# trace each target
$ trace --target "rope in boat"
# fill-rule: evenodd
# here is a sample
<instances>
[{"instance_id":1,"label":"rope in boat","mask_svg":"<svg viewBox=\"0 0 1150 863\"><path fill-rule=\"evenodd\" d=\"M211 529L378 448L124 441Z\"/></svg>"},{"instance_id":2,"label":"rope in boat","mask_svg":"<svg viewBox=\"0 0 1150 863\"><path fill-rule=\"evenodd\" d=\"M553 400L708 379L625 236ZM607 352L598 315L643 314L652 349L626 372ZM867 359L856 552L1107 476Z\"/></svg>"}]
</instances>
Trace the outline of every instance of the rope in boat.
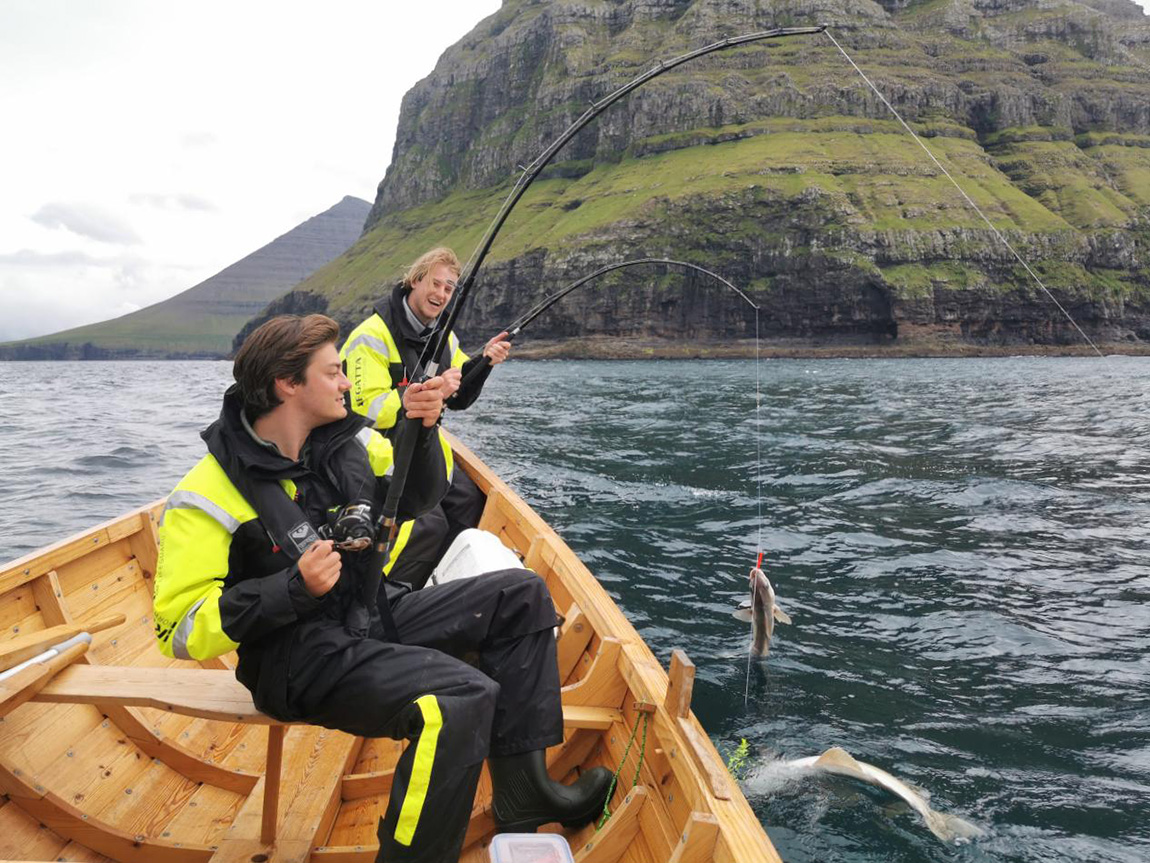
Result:
<instances>
[{"instance_id":1,"label":"rope in boat","mask_svg":"<svg viewBox=\"0 0 1150 863\"><path fill-rule=\"evenodd\" d=\"M602 828L611 815L608 807L616 786L618 778L622 770L636 735L641 720L643 724L643 735L635 772L631 788L635 787L638 782L645 752L649 719L649 712L641 711L640 718L637 718L622 756L608 788L601 817L596 826L597 831Z\"/></svg>"},{"instance_id":2,"label":"rope in boat","mask_svg":"<svg viewBox=\"0 0 1150 863\"><path fill-rule=\"evenodd\" d=\"M938 168L951 182L967 202L1043 291L1068 320L1099 357L1103 357L1102 353L1070 314L1054 296L1027 262L994 225L919 137L843 48L828 29L823 31L850 64L930 158Z\"/></svg>"}]
</instances>

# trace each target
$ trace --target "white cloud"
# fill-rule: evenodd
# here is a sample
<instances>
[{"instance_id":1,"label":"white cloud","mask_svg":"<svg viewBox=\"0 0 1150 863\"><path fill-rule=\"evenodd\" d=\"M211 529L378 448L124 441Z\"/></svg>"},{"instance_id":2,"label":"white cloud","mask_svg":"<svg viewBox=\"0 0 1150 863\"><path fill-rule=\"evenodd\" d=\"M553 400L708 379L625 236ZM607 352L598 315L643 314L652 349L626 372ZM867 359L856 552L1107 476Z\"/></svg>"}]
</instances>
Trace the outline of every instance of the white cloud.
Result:
<instances>
[{"instance_id":1,"label":"white cloud","mask_svg":"<svg viewBox=\"0 0 1150 863\"><path fill-rule=\"evenodd\" d=\"M197 195L182 193L137 193L129 196L129 201L134 204L162 209L179 209L195 211L212 212L218 209L213 203Z\"/></svg>"},{"instance_id":2,"label":"white cloud","mask_svg":"<svg viewBox=\"0 0 1150 863\"><path fill-rule=\"evenodd\" d=\"M50 267L92 265L98 265L100 260L84 252L74 250L70 251L46 253L39 252L28 249L21 249L15 252L0 254L0 267L7 266L30 267Z\"/></svg>"},{"instance_id":3,"label":"white cloud","mask_svg":"<svg viewBox=\"0 0 1150 863\"><path fill-rule=\"evenodd\" d=\"M195 284L195 274L184 265L153 262L134 254L100 255L84 251L69 251L44 254L28 250L0 255L0 281L3 312L0 316L0 341L21 339L113 318L152 304Z\"/></svg>"},{"instance_id":4,"label":"white cloud","mask_svg":"<svg viewBox=\"0 0 1150 863\"><path fill-rule=\"evenodd\" d=\"M130 226L115 216L95 206L84 204L70 204L53 202L45 204L29 217L33 221L47 228L62 228L80 236L104 243L123 245L139 244L140 238Z\"/></svg>"},{"instance_id":5,"label":"white cloud","mask_svg":"<svg viewBox=\"0 0 1150 863\"><path fill-rule=\"evenodd\" d=\"M391 157L402 94L431 71L442 52L500 6L499 0L426 0L404 4L379 0L330 0L323 4L298 0L204 0L185 4L148 0L3 0L0 4L0 113L6 129L0 176L0 339L32 336L116 315L127 304L147 305L194 285L350 194L372 201ZM114 253L130 247L132 258Z\"/></svg>"},{"instance_id":6,"label":"white cloud","mask_svg":"<svg viewBox=\"0 0 1150 863\"><path fill-rule=\"evenodd\" d=\"M180 142L182 146L189 148L207 147L216 143L217 139L215 135L210 132L200 131L198 132L189 132L183 135Z\"/></svg>"},{"instance_id":7,"label":"white cloud","mask_svg":"<svg viewBox=\"0 0 1150 863\"><path fill-rule=\"evenodd\" d=\"M118 315L130 304L147 305L192 286L351 194L371 201L389 163L402 94L430 72L442 52L500 6L499 0L422 0L417 5L361 0L332 0L322 5L296 0L203 0L195 4L154 3L149 0L101 0L100 4L52 0L5 0L0 5L0 113L6 128L0 177L0 340L27 337Z\"/></svg>"}]
</instances>

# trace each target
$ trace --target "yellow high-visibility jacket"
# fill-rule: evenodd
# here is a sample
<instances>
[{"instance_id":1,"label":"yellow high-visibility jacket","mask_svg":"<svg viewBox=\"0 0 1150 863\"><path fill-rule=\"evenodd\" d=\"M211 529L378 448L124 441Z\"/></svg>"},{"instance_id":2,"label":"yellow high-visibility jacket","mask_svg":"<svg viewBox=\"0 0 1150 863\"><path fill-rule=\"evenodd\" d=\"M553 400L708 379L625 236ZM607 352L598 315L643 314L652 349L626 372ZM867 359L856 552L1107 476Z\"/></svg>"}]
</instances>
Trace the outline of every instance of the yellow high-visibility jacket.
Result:
<instances>
[{"instance_id":1,"label":"yellow high-visibility jacket","mask_svg":"<svg viewBox=\"0 0 1150 863\"><path fill-rule=\"evenodd\" d=\"M154 621L159 648L168 657L203 660L235 650L240 643L262 639L277 629L347 599L346 591L355 589L353 578L342 578L330 595L317 599L308 594L293 558L275 543L251 502L240 492L211 451L183 477L169 497L159 525L159 556L154 591ZM412 474L407 487L420 499L419 512L435 504L445 491L450 478L433 444L429 441L416 451L426 464ZM363 428L343 445L363 447L374 477L389 477L392 467L392 444L383 435ZM387 574L407 543L413 521L406 519L383 571ZM277 480L288 502L297 496L297 483L289 478ZM368 499L378 492L370 487L363 492Z\"/></svg>"},{"instance_id":2,"label":"yellow high-visibility jacket","mask_svg":"<svg viewBox=\"0 0 1150 863\"><path fill-rule=\"evenodd\" d=\"M346 374L351 382L350 398L352 410L368 419L372 426L384 433L393 428L401 409L401 389L415 372L427 343L427 338L414 331L404 309L408 289L397 285L389 298L376 304L373 313L350 333L340 352ZM439 360L439 370L458 367L465 376L474 362L460 348L458 338L451 332ZM448 403L449 409L460 410L469 407L479 395L490 368L455 393ZM426 366L429 358L423 356L422 365ZM451 451L444 441L445 454Z\"/></svg>"}]
</instances>

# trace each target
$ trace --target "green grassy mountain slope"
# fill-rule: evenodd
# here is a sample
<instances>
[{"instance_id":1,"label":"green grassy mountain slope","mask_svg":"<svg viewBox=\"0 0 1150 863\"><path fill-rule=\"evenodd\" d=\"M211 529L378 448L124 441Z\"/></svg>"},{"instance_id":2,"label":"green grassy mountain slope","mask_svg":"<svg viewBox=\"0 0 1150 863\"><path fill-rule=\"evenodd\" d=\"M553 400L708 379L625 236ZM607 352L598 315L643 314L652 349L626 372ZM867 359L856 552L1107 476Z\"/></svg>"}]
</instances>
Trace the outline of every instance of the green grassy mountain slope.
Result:
<instances>
[{"instance_id":1,"label":"green grassy mountain slope","mask_svg":"<svg viewBox=\"0 0 1150 863\"><path fill-rule=\"evenodd\" d=\"M245 322L270 302L348 248L359 235L370 205L359 198L346 197L330 209L310 219L192 288L161 302L119 318L0 346L0 359L56 359L220 357L229 355L233 338Z\"/></svg>"},{"instance_id":2,"label":"green grassy mountain slope","mask_svg":"<svg viewBox=\"0 0 1150 863\"><path fill-rule=\"evenodd\" d=\"M445 242L467 257L506 194L516 165L528 163L590 104L654 64L726 36L779 26L828 23L834 36L1088 332L1111 345L1150 343L1150 122L1150 27L1140 8L1127 0L982 0L759 2L748 0L511 0L445 54L434 71L405 97L393 158L360 241L302 283L286 302L326 309L347 324L357 320L420 250ZM495 331L546 293L602 264L653 254L679 257L710 267L746 287L763 307L762 332L782 343L985 345L1074 344L1077 333L826 36L807 36L733 49L678 67L626 97L573 140L517 207L492 249L464 323L477 339ZM629 270L570 298L535 324L529 334L550 339L663 339L678 345L752 337L754 315L739 301L685 275Z\"/></svg>"}]
</instances>

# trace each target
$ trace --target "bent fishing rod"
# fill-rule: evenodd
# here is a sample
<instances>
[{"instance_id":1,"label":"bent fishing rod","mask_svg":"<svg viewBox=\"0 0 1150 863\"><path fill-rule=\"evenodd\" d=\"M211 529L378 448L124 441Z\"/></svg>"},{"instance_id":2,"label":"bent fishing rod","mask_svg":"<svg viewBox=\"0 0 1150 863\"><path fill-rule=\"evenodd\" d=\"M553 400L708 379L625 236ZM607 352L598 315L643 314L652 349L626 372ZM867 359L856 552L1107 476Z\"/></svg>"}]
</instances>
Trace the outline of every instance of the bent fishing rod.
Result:
<instances>
[{"instance_id":1,"label":"bent fishing rod","mask_svg":"<svg viewBox=\"0 0 1150 863\"><path fill-rule=\"evenodd\" d=\"M593 280L610 272L638 265L656 264L676 266L700 273L716 280L735 292L757 312L759 308L745 293L725 278L698 265L679 260L663 258L641 258L604 266L584 276L552 295L543 299L513 323L504 328L508 335L506 341L510 342L529 324L569 294ZM490 358L482 354L461 382L460 389L490 366Z\"/></svg>"},{"instance_id":2,"label":"bent fishing rod","mask_svg":"<svg viewBox=\"0 0 1150 863\"><path fill-rule=\"evenodd\" d=\"M827 25L780 28L727 38L671 59L663 61L594 103L524 169L469 260L457 284L453 300L445 314L441 314L427 345L431 348L427 367L413 371L412 380L423 381L438 373L438 359L453 327L473 288L477 272L483 263L494 240L512 210L534 180L560 149L581 130L610 106L656 77L691 60L722 50L781 37L818 34L826 31ZM422 421L405 418L397 425L393 456L393 475L376 531L361 596L369 610L376 601L384 566L398 531L397 513Z\"/></svg>"}]
</instances>

